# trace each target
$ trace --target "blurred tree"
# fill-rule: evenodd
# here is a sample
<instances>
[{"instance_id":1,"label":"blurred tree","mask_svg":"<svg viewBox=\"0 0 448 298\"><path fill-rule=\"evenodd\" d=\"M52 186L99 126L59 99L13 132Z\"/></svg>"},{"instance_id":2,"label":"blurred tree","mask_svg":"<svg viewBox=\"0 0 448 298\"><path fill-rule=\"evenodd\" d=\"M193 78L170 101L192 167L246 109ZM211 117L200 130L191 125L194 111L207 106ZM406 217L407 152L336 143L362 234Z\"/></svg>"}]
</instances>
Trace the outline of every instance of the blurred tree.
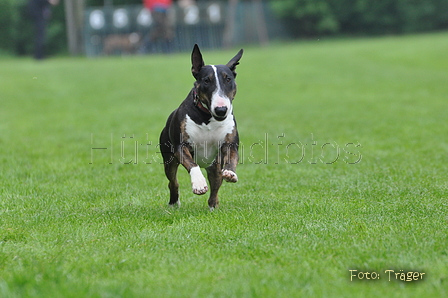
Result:
<instances>
[{"instance_id":1,"label":"blurred tree","mask_svg":"<svg viewBox=\"0 0 448 298\"><path fill-rule=\"evenodd\" d=\"M446 29L448 28L448 0L314 0L291 0L275 1L271 0L271 6L277 14L285 23L294 36L309 36L325 34L391 34Z\"/></svg>"},{"instance_id":2,"label":"blurred tree","mask_svg":"<svg viewBox=\"0 0 448 298\"><path fill-rule=\"evenodd\" d=\"M339 29L339 24L333 12L330 8L328 1L324 0L286 0L282 1L272 1L271 5L274 10L280 17L284 19L285 24L294 37L299 37L303 36L308 37L323 34L336 33Z\"/></svg>"},{"instance_id":3,"label":"blurred tree","mask_svg":"<svg viewBox=\"0 0 448 298\"><path fill-rule=\"evenodd\" d=\"M252 0L252 4L254 8L255 12L257 16L256 22L257 32L258 38L260 45L268 45L269 41L269 39L267 27L262 0Z\"/></svg>"},{"instance_id":4,"label":"blurred tree","mask_svg":"<svg viewBox=\"0 0 448 298\"><path fill-rule=\"evenodd\" d=\"M236 13L237 7L239 0L229 0L229 3L227 17L224 33L223 40L223 47L228 48L232 46L233 34L234 34L235 26Z\"/></svg>"},{"instance_id":5,"label":"blurred tree","mask_svg":"<svg viewBox=\"0 0 448 298\"><path fill-rule=\"evenodd\" d=\"M72 55L80 55L82 52L83 44L82 37L83 17L85 0L74 0L70 1L64 1L65 7L65 15L67 32L68 46L69 53Z\"/></svg>"},{"instance_id":6,"label":"blurred tree","mask_svg":"<svg viewBox=\"0 0 448 298\"><path fill-rule=\"evenodd\" d=\"M17 10L17 5L16 1L10 0L0 0L0 26L1 30L2 38L0 38L0 48L4 51L12 51L14 48L14 37L17 33L17 25L20 18L18 8Z\"/></svg>"}]
</instances>

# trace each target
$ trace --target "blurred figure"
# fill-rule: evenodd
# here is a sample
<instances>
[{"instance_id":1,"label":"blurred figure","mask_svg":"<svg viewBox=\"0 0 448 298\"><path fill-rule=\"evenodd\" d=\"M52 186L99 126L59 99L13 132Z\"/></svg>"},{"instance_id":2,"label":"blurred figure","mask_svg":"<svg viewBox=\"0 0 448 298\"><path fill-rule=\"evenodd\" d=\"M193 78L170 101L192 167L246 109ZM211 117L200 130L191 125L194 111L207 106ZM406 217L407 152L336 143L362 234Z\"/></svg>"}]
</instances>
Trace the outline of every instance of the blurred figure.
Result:
<instances>
[{"instance_id":1,"label":"blurred figure","mask_svg":"<svg viewBox=\"0 0 448 298\"><path fill-rule=\"evenodd\" d=\"M51 6L59 4L59 0L29 0L29 11L31 16L34 23L34 59L40 60L44 58L45 45L46 35L46 26L49 19L51 15Z\"/></svg>"},{"instance_id":2,"label":"blurred figure","mask_svg":"<svg viewBox=\"0 0 448 298\"><path fill-rule=\"evenodd\" d=\"M159 48L165 53L171 52L172 44L174 37L174 31L170 23L168 15L168 11L172 4L172 0L143 0L144 6L151 11L152 16L154 21L154 25L149 34L149 43L146 39L145 45L150 52L157 52Z\"/></svg>"},{"instance_id":3,"label":"blurred figure","mask_svg":"<svg viewBox=\"0 0 448 298\"><path fill-rule=\"evenodd\" d=\"M195 0L178 0L178 5L183 9L185 9L187 7L195 4Z\"/></svg>"}]
</instances>

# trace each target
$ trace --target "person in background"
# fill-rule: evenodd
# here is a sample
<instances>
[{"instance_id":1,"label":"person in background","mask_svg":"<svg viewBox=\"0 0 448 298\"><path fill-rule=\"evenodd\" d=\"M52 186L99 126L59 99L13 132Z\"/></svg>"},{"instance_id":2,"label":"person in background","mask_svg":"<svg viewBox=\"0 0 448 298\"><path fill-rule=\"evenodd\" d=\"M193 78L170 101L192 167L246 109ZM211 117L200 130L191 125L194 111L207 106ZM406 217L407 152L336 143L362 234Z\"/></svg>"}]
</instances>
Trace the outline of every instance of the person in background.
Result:
<instances>
[{"instance_id":1,"label":"person in background","mask_svg":"<svg viewBox=\"0 0 448 298\"><path fill-rule=\"evenodd\" d=\"M172 4L172 0L143 0L144 7L150 10L154 21L154 25L149 34L149 44L146 44L147 49L151 52L157 52L159 48L165 53L171 52L172 46L172 42L174 38L174 31L169 20L168 11Z\"/></svg>"},{"instance_id":2,"label":"person in background","mask_svg":"<svg viewBox=\"0 0 448 298\"><path fill-rule=\"evenodd\" d=\"M46 33L46 26L49 19L51 15L51 6L59 4L59 0L29 0L29 11L31 16L34 23L34 59L40 60L44 58L45 47Z\"/></svg>"}]
</instances>

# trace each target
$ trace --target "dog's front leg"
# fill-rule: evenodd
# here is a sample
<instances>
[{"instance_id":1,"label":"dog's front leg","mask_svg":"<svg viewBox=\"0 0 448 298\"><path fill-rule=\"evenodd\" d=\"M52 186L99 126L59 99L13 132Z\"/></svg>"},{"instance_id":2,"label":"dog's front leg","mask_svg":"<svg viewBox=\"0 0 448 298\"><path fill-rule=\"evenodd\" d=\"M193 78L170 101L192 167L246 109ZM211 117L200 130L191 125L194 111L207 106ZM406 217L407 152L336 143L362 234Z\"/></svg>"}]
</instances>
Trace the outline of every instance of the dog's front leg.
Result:
<instances>
[{"instance_id":1,"label":"dog's front leg","mask_svg":"<svg viewBox=\"0 0 448 298\"><path fill-rule=\"evenodd\" d=\"M191 179L192 190L194 194L200 195L204 194L208 191L208 187L204 176L201 171L199 166L195 163L189 149L190 146L182 144L176 152L175 155L182 165L183 165L190 175Z\"/></svg>"},{"instance_id":2,"label":"dog's front leg","mask_svg":"<svg viewBox=\"0 0 448 298\"><path fill-rule=\"evenodd\" d=\"M222 162L222 176L225 181L234 183L238 181L238 178L236 174L236 167L238 163L239 158L238 151L238 143L225 143L221 146Z\"/></svg>"}]
</instances>

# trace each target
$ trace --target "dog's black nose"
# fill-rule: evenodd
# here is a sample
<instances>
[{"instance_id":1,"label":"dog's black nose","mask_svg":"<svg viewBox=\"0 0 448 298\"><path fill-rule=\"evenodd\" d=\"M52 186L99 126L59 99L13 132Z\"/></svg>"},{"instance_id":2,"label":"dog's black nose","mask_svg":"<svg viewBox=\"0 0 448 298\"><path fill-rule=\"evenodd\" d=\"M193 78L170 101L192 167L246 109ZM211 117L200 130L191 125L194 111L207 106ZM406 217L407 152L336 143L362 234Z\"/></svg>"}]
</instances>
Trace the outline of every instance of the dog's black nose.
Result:
<instances>
[{"instance_id":1,"label":"dog's black nose","mask_svg":"<svg viewBox=\"0 0 448 298\"><path fill-rule=\"evenodd\" d=\"M215 114L220 117L226 116L225 115L227 111L227 107L225 106L221 106L223 107L216 107L215 110Z\"/></svg>"}]
</instances>

